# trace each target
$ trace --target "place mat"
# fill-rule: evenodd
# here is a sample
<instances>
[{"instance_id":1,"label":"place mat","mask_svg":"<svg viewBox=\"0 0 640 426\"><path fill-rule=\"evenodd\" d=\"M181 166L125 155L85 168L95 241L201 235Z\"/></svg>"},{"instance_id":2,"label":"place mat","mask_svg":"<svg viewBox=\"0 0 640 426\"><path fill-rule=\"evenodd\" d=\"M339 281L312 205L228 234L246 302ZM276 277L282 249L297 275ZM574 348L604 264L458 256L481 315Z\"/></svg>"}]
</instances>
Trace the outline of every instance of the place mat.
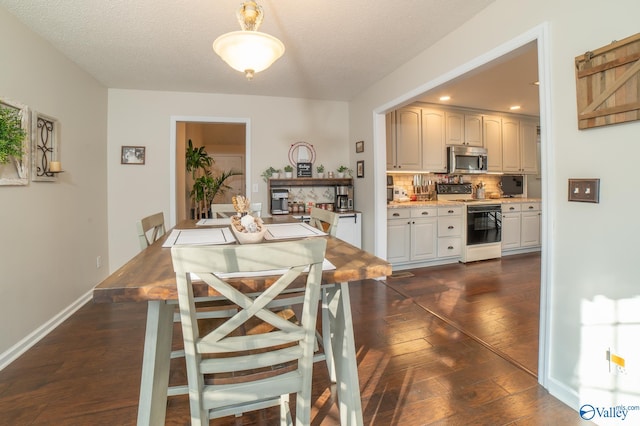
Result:
<instances>
[{"instance_id":1,"label":"place mat","mask_svg":"<svg viewBox=\"0 0 640 426\"><path fill-rule=\"evenodd\" d=\"M228 225L230 224L231 220L230 218L209 218L207 219L200 219L196 224L197 226L201 226Z\"/></svg>"},{"instance_id":2,"label":"place mat","mask_svg":"<svg viewBox=\"0 0 640 426\"><path fill-rule=\"evenodd\" d=\"M173 229L170 234L163 244L163 247L171 247L175 245L214 245L235 243L236 240L229 227L223 228L191 229Z\"/></svg>"},{"instance_id":3,"label":"place mat","mask_svg":"<svg viewBox=\"0 0 640 426\"><path fill-rule=\"evenodd\" d=\"M264 236L265 240L277 240L286 239L301 238L327 235L326 233L304 222L298 222L294 223L270 224L265 225L267 230Z\"/></svg>"}]
</instances>

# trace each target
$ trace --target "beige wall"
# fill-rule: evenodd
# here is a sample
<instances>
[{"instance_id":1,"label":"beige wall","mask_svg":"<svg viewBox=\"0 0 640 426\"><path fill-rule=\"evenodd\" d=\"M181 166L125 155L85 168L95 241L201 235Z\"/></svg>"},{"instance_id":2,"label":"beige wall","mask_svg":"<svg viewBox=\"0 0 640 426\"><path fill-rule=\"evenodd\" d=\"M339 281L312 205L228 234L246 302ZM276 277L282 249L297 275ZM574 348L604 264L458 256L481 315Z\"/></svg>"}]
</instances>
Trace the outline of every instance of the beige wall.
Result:
<instances>
[{"instance_id":1,"label":"beige wall","mask_svg":"<svg viewBox=\"0 0 640 426\"><path fill-rule=\"evenodd\" d=\"M108 169L109 173L109 224L110 270L115 270L139 251L135 232L135 221L139 218L162 210L168 223L170 216L170 199L171 137L170 125L172 118L194 117L196 121L204 121L208 118L244 119L249 121L250 148L248 152L251 164L246 176L251 186L258 185L258 192L248 195L255 202L267 203L267 185L259 175L270 166L281 168L288 163L288 152L292 143L303 141L313 144L319 161L329 169L334 169L349 156L347 103L343 102L317 101L287 98L141 91L109 89ZM128 144L147 145L147 157L145 166L124 166L119 163L118 153L121 145Z\"/></svg>"},{"instance_id":2,"label":"beige wall","mask_svg":"<svg viewBox=\"0 0 640 426\"><path fill-rule=\"evenodd\" d=\"M23 339L31 333L38 337L41 327L75 303L85 301L87 293L106 276L108 271L107 228L107 199L106 152L107 90L0 8L0 97L6 97L59 120L60 128L60 157L65 173L60 174L57 182L32 182L27 186L0 186L0 272L0 367L29 343ZM96 268L96 257L101 255L103 267Z\"/></svg>"},{"instance_id":3,"label":"beige wall","mask_svg":"<svg viewBox=\"0 0 640 426\"><path fill-rule=\"evenodd\" d=\"M584 131L577 129L574 57L637 33L640 2L633 0L615 1L615 9L604 10L599 1L524 1L498 0L473 19L363 93L350 104L350 139L372 141L376 148L361 154L351 154L351 166L360 158L376 165L375 173L368 173L366 179L357 181L358 208L365 212L363 236L365 247L372 250L371 235L384 235L384 130L372 120L374 111L382 112L410 99L422 90L436 86L470 64L481 64L491 52L541 31L541 25L547 22L548 36L545 41L548 55L543 61L548 66L550 79L541 90L548 91L548 117L543 119L543 182L542 194L544 198L543 277L547 284L548 294L543 294L543 308L550 311L542 316L550 321L547 336L548 370L542 371L541 381L556 395L576 408L596 389L601 389L602 401L620 401L628 392L637 397L640 374L636 369L633 377L617 378L609 375L604 357L607 346L622 346L637 339L619 334L623 328L612 325L602 333L591 332L584 324L593 320L584 307L605 299L603 314L606 318L620 318L619 306L632 306L631 311L639 311L636 238L640 233L640 226L634 208L629 208L629 199L636 191L636 184L629 173L636 169L635 159L640 155L640 121ZM596 177L601 179L600 204L567 203L567 179L571 177ZM636 349L623 354L640 362Z\"/></svg>"}]
</instances>

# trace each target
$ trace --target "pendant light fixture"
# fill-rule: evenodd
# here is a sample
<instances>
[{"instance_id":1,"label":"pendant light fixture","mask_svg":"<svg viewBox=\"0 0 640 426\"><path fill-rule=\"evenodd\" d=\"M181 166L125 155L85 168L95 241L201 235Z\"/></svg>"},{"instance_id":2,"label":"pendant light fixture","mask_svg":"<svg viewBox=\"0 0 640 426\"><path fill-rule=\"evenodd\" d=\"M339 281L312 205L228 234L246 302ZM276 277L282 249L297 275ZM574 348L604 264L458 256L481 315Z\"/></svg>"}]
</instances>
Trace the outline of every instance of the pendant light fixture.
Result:
<instances>
[{"instance_id":1,"label":"pendant light fixture","mask_svg":"<svg viewBox=\"0 0 640 426\"><path fill-rule=\"evenodd\" d=\"M255 73L265 70L284 54L285 48L283 43L278 39L268 34L257 31L263 19L263 9L254 1L250 0L242 3L236 14L242 30L224 34L218 37L213 43L213 49L229 66L245 74L247 79L251 80Z\"/></svg>"}]
</instances>

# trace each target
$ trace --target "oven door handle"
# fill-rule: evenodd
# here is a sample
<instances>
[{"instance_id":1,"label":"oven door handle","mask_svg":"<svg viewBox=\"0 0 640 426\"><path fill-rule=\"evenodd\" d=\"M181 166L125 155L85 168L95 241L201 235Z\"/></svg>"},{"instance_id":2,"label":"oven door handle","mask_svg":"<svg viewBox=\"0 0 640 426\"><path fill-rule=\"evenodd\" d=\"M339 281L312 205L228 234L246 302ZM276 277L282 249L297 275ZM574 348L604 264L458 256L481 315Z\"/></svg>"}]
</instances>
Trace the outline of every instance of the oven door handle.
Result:
<instances>
[{"instance_id":1,"label":"oven door handle","mask_svg":"<svg viewBox=\"0 0 640 426\"><path fill-rule=\"evenodd\" d=\"M472 210L467 210L468 214L483 213L498 213L502 211L499 209L477 209L479 210L474 209Z\"/></svg>"}]
</instances>

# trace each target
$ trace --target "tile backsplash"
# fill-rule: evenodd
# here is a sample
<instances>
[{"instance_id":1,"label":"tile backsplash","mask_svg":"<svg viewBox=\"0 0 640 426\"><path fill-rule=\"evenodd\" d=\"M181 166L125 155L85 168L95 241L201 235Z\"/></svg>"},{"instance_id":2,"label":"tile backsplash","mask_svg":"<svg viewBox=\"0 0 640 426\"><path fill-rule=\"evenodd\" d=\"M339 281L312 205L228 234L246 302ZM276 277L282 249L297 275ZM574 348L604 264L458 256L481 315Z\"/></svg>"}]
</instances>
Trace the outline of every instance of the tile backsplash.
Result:
<instances>
[{"instance_id":1,"label":"tile backsplash","mask_svg":"<svg viewBox=\"0 0 640 426\"><path fill-rule=\"evenodd\" d=\"M474 188L483 181L485 188L485 197L489 198L491 193L501 194L499 187L500 175L463 175L463 183L473 183ZM413 182L414 174L402 174L388 173L387 175L393 176L394 182L394 186L399 186L405 189L408 195L410 196L414 194ZM447 175L423 173L423 181L427 183L430 179L433 183L441 182Z\"/></svg>"}]
</instances>

